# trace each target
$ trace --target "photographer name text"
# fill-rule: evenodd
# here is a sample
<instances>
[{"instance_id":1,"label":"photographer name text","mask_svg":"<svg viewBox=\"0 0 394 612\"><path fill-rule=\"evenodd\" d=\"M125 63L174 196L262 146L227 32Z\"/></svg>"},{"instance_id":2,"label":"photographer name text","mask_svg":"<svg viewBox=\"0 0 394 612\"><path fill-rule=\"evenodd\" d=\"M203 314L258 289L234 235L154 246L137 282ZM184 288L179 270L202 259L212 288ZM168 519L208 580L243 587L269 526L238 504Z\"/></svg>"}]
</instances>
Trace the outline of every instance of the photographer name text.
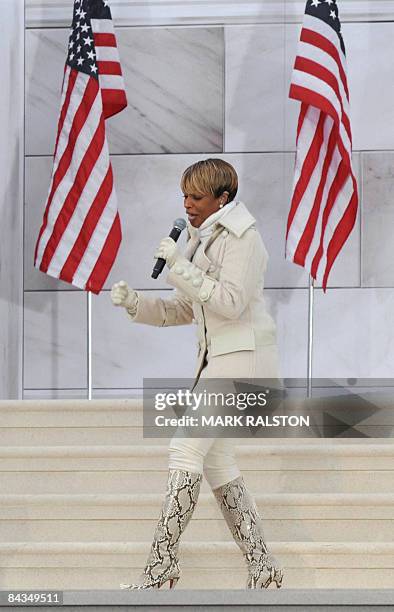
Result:
<instances>
[{"instance_id":1,"label":"photographer name text","mask_svg":"<svg viewBox=\"0 0 394 612\"><path fill-rule=\"evenodd\" d=\"M212 427L283 427L287 426L296 427L305 426L309 427L309 416L285 415L279 415L269 416L240 414L242 415L213 415L209 416L203 415L200 417L185 415L179 418L173 417L167 417L158 414L155 418L155 425L159 427L175 426L188 427L199 427L203 426Z\"/></svg>"}]
</instances>

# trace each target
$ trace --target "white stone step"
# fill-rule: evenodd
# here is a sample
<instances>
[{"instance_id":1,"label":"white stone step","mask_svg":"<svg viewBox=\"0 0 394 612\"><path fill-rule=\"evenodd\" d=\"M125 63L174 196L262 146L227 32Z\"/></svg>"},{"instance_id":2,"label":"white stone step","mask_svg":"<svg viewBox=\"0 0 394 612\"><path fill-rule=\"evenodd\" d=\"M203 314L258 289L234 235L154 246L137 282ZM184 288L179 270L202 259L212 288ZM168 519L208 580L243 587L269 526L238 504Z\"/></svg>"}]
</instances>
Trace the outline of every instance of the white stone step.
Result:
<instances>
[{"instance_id":1,"label":"white stone step","mask_svg":"<svg viewBox=\"0 0 394 612\"><path fill-rule=\"evenodd\" d=\"M69 446L55 447L0 447L0 489L10 494L23 493L56 493L66 491L70 493L138 493L159 492L165 489L167 474L167 451L166 447L141 445L137 446L105 446L83 447ZM394 490L393 445L343 445L337 446L300 444L287 441L286 445L239 446L237 454L240 467L249 486L255 493L365 493L383 493ZM209 490L204 478L203 489Z\"/></svg>"},{"instance_id":2,"label":"white stone step","mask_svg":"<svg viewBox=\"0 0 394 612\"><path fill-rule=\"evenodd\" d=\"M122 520L127 519L156 519L164 496L158 493L134 494L101 494L42 494L22 494L18 495L0 494L0 520L18 519L43 520L81 519L83 517L87 520L110 519ZM257 493L253 495L265 518L281 520L299 518L303 520L328 520L389 519L393 518L394 493L372 494L368 493L358 494L339 493L329 494L290 494L286 493L262 494ZM218 506L212 492L201 493L193 516L199 519L214 519L221 516Z\"/></svg>"},{"instance_id":3,"label":"white stone step","mask_svg":"<svg viewBox=\"0 0 394 612\"><path fill-rule=\"evenodd\" d=\"M289 441L284 445L280 444L272 445L237 445L236 452L240 467L244 470L278 471L282 473L292 471L299 473L305 471L353 471L386 472L388 476L394 472L394 445L350 445L332 446L328 444L318 446ZM20 472L27 471L57 471L65 469L79 471L90 470L94 471L139 470L163 470L168 462L168 446L146 444L142 445L112 446L108 445L86 446L46 446L42 447L6 446L0 447L0 470Z\"/></svg>"},{"instance_id":4,"label":"white stone step","mask_svg":"<svg viewBox=\"0 0 394 612\"><path fill-rule=\"evenodd\" d=\"M0 427L0 436L3 444L7 446L36 446L41 447L47 445L51 446L58 445L60 446L65 445L86 445L90 446L99 445L126 445L131 443L134 445L162 445L169 442L170 438L143 438L142 427L116 426L108 426L104 427L91 425L93 426L77 427L63 426L53 427Z\"/></svg>"},{"instance_id":5,"label":"white stone step","mask_svg":"<svg viewBox=\"0 0 394 612\"><path fill-rule=\"evenodd\" d=\"M83 543L54 542L50 543L0 543L0 589L7 589L117 589L120 582L130 582L137 579L145 563L151 542L123 543L114 542L98 543ZM344 542L339 543L325 542L276 542L270 544L270 550L280 561L286 573L282 588L317 588L348 589L393 588L394 543ZM197 543L182 541L180 550L181 578L176 588L199 588L204 589L245 588L246 570L241 553L234 542L221 542Z\"/></svg>"},{"instance_id":6,"label":"white stone step","mask_svg":"<svg viewBox=\"0 0 394 612\"><path fill-rule=\"evenodd\" d=\"M29 493L56 493L60 491L68 491L71 495L83 491L87 493L120 493L136 491L140 493L147 493L153 491L165 491L166 477L164 473L152 472L141 473L135 472L66 472L35 472L3 473L0 477L0 488L14 494ZM290 474L284 474L282 479L278 480L278 475L265 475L259 472L249 472L244 474L247 485L254 492L266 491L273 493L278 493L284 491L293 493L297 492L306 493L313 491L320 493L329 493L348 491L352 493L360 493L368 490L379 493L393 487L392 481L372 473L359 477L357 473L348 473L345 479L339 474L330 474L320 472L304 474L300 474L295 482ZM208 492L209 488L205 480L202 486L202 492Z\"/></svg>"},{"instance_id":7,"label":"white stone step","mask_svg":"<svg viewBox=\"0 0 394 612\"><path fill-rule=\"evenodd\" d=\"M171 436L168 432L165 438L143 438L143 412L141 399L105 399L100 400L0 400L0 434L3 445L11 446L16 445L26 446L61 445L126 445L130 443L157 445L166 444ZM356 444L391 445L393 440L383 438L379 439L336 439L324 440L311 438L308 443L337 445L346 444ZM240 438L237 444L287 444L289 438L276 438L254 437L252 438ZM291 443L304 443L303 439L295 439Z\"/></svg>"},{"instance_id":8,"label":"white stone step","mask_svg":"<svg viewBox=\"0 0 394 612\"><path fill-rule=\"evenodd\" d=\"M72 494L84 492L89 493L122 493L131 492L148 493L154 491L160 492L165 490L167 480L166 471L100 471L74 471L61 470L52 472L42 471L0 472L0 489L12 494L31 493L39 494L66 491ZM298 472L295 476L294 472L278 472L244 471L245 482L253 492L288 493L333 493L338 492L361 493L368 491L372 493L380 493L394 489L394 477L390 472L364 471L312 471ZM209 486L204 479L202 486L202 492L209 492Z\"/></svg>"},{"instance_id":9,"label":"white stone step","mask_svg":"<svg viewBox=\"0 0 394 612\"><path fill-rule=\"evenodd\" d=\"M139 541L151 538L160 512L163 496L156 494L136 495L0 495L0 541L31 542L55 541L60 532L64 541ZM264 521L266 539L278 541L302 541L307 539L314 541L391 541L394 525L394 494L334 495L288 495L284 494L264 495L258 494L255 498ZM207 528L210 538L217 540L229 539L228 529L212 494L202 494L188 529L188 540L193 541L204 541L207 537Z\"/></svg>"},{"instance_id":10,"label":"white stone step","mask_svg":"<svg viewBox=\"0 0 394 612\"><path fill-rule=\"evenodd\" d=\"M148 493L152 491L164 492L167 480L165 472L135 472L131 471L119 472L93 471L77 472L61 471L57 472L26 472L4 473L0 474L0 488L10 493L56 493L60 491L67 491L71 494L84 492L89 493L120 493L131 492ZM332 493L339 492L362 493L367 490L378 493L393 489L393 479L384 474L375 472L348 472L344 474L336 472L305 472L297 474L296 481L293 473L283 473L279 476L271 473L263 473L259 471L244 472L245 481L254 493L268 492L273 493L309 493L313 491L317 493ZM205 479L202 485L202 491L207 493L210 489Z\"/></svg>"}]
</instances>

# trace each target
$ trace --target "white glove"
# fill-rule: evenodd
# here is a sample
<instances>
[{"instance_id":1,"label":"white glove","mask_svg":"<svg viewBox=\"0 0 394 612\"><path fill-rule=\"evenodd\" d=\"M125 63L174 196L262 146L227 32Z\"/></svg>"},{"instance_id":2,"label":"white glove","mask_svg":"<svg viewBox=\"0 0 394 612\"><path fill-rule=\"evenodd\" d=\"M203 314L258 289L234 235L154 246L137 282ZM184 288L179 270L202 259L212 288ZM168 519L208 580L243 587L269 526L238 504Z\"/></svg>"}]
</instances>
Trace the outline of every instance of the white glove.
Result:
<instances>
[{"instance_id":1,"label":"white glove","mask_svg":"<svg viewBox=\"0 0 394 612\"><path fill-rule=\"evenodd\" d=\"M166 260L167 265L171 268L175 262L178 256L179 252L176 243L171 237L167 237L162 239L156 252L153 258L162 258Z\"/></svg>"},{"instance_id":2,"label":"white glove","mask_svg":"<svg viewBox=\"0 0 394 612\"><path fill-rule=\"evenodd\" d=\"M112 286L111 293L111 297L112 301L115 306L121 306L134 311L138 301L138 296L137 292L129 287L126 282L122 280Z\"/></svg>"}]
</instances>

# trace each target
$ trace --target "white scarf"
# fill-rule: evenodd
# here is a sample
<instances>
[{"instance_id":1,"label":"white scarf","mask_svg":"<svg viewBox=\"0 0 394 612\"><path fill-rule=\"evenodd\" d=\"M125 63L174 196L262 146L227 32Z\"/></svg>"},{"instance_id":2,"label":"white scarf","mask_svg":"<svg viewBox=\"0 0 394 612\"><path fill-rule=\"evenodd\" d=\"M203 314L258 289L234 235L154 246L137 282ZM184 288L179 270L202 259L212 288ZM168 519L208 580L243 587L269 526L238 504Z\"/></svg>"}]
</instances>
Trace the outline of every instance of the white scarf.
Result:
<instances>
[{"instance_id":1,"label":"white scarf","mask_svg":"<svg viewBox=\"0 0 394 612\"><path fill-rule=\"evenodd\" d=\"M237 205L237 201L232 201L216 211L206 218L202 224L197 228L199 236L201 242L204 243L213 232L218 221L225 215L233 208Z\"/></svg>"}]
</instances>

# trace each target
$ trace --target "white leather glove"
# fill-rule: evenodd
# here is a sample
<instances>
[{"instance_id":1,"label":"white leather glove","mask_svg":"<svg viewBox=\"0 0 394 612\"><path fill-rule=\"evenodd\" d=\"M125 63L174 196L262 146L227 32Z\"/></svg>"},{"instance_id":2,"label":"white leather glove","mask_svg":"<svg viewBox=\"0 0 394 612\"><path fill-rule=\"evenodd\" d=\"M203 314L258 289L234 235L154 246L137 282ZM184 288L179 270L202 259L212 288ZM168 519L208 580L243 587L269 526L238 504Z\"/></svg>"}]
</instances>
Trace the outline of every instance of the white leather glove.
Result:
<instances>
[{"instance_id":1,"label":"white leather glove","mask_svg":"<svg viewBox=\"0 0 394 612\"><path fill-rule=\"evenodd\" d=\"M174 264L179 254L179 252L175 241L171 237L167 237L162 239L156 252L153 258L161 258L165 259L167 264L170 269Z\"/></svg>"},{"instance_id":2,"label":"white leather glove","mask_svg":"<svg viewBox=\"0 0 394 612\"><path fill-rule=\"evenodd\" d=\"M131 311L135 310L138 302L138 296L137 292L129 287L126 282L122 280L112 286L111 293L111 297L112 301L115 306L121 306L126 308Z\"/></svg>"}]
</instances>

